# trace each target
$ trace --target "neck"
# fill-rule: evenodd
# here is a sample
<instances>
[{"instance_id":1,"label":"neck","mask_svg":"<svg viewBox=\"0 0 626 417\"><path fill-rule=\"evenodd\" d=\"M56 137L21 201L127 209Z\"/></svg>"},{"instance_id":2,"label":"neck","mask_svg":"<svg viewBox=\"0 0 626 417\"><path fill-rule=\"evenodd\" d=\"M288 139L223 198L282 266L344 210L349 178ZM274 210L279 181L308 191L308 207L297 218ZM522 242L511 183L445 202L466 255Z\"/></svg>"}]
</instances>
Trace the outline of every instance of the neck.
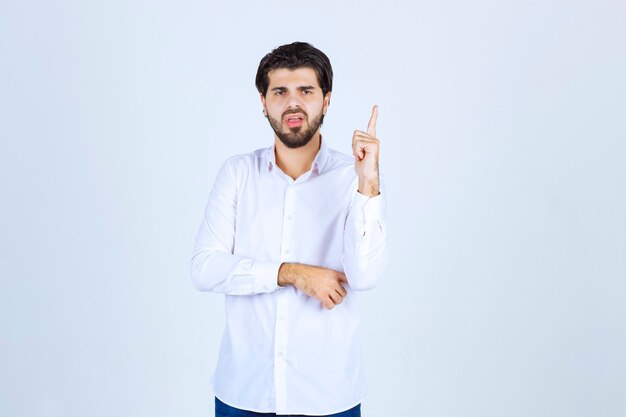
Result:
<instances>
[{"instance_id":1,"label":"neck","mask_svg":"<svg viewBox=\"0 0 626 417\"><path fill-rule=\"evenodd\" d=\"M275 157L277 166L286 174L295 180L310 169L315 158L321 146L321 135L319 129L305 146L293 149L288 147L281 142L279 138L275 136Z\"/></svg>"}]
</instances>

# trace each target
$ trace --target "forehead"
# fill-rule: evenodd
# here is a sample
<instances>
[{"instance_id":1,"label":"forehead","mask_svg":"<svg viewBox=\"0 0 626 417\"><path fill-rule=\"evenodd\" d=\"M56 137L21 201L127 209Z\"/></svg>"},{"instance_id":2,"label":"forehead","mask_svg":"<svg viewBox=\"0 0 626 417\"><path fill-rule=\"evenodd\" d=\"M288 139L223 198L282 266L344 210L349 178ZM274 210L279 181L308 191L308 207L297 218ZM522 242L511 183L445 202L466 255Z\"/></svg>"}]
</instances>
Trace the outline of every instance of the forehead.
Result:
<instances>
[{"instance_id":1,"label":"forehead","mask_svg":"<svg viewBox=\"0 0 626 417\"><path fill-rule=\"evenodd\" d=\"M280 68L273 70L268 73L269 81L269 88L292 85L297 86L308 85L320 88L319 85L316 73L314 69L306 67L301 67L293 70L285 68Z\"/></svg>"}]
</instances>

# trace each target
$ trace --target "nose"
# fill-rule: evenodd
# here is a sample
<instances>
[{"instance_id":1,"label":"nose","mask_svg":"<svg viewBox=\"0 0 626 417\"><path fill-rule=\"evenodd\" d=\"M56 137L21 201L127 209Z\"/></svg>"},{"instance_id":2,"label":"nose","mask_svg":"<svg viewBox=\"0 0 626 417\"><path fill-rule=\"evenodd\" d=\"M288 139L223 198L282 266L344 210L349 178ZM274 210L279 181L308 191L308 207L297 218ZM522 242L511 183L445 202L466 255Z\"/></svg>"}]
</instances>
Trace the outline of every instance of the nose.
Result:
<instances>
[{"instance_id":1,"label":"nose","mask_svg":"<svg viewBox=\"0 0 626 417\"><path fill-rule=\"evenodd\" d=\"M301 104L296 94L290 94L287 101L288 108L291 109L299 108L301 107L300 104Z\"/></svg>"}]
</instances>

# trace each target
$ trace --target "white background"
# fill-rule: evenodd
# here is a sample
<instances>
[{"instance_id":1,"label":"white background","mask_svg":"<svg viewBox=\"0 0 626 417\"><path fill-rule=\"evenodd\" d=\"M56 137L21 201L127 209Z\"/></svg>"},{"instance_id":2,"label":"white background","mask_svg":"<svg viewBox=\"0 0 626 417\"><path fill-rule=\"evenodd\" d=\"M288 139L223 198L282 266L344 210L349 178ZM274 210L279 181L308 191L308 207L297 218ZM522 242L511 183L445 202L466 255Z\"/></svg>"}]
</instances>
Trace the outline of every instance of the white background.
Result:
<instances>
[{"instance_id":1,"label":"white background","mask_svg":"<svg viewBox=\"0 0 626 417\"><path fill-rule=\"evenodd\" d=\"M309 41L330 56L335 72L333 97L322 131L331 147L349 153L352 130L366 128L373 103L380 106L381 165L388 191L390 270L386 281L364 297L363 337L371 391L361 410L366 417L626 416L626 167L626 4L621 1L419 1L411 2L353 1L214 3L206 1L0 1L0 416L213 416L213 395L208 388L224 322L223 295L196 292L189 277L189 262L196 232L217 170L228 156L271 145L274 136L263 116L254 78L260 58L276 46L298 40Z\"/></svg>"}]
</instances>

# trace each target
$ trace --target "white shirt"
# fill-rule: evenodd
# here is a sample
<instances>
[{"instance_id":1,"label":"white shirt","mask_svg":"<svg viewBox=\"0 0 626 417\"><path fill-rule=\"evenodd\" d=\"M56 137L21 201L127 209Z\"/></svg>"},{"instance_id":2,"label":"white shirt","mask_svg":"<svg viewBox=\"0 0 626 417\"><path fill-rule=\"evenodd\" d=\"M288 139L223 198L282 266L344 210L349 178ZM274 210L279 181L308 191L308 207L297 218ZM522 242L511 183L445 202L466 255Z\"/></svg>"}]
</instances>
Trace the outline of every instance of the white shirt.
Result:
<instances>
[{"instance_id":1,"label":"white shirt","mask_svg":"<svg viewBox=\"0 0 626 417\"><path fill-rule=\"evenodd\" d=\"M234 407L251 411L287 414L326 415L347 410L361 402L368 392L360 339L359 291L372 289L381 281L386 265L385 241L386 231L384 194L369 198L357 191L358 179L354 167L354 158L329 148L322 142L311 169L294 181L275 164L274 146L230 158L221 168L215 181L197 237L191 264L192 281L198 290L225 294L226 321L217 364L211 379L212 390L220 400ZM278 270L282 262L295 262L335 269L345 273L348 283L343 285L347 292L344 302L327 311L318 300L291 286L280 287L277 282Z\"/></svg>"}]
</instances>

